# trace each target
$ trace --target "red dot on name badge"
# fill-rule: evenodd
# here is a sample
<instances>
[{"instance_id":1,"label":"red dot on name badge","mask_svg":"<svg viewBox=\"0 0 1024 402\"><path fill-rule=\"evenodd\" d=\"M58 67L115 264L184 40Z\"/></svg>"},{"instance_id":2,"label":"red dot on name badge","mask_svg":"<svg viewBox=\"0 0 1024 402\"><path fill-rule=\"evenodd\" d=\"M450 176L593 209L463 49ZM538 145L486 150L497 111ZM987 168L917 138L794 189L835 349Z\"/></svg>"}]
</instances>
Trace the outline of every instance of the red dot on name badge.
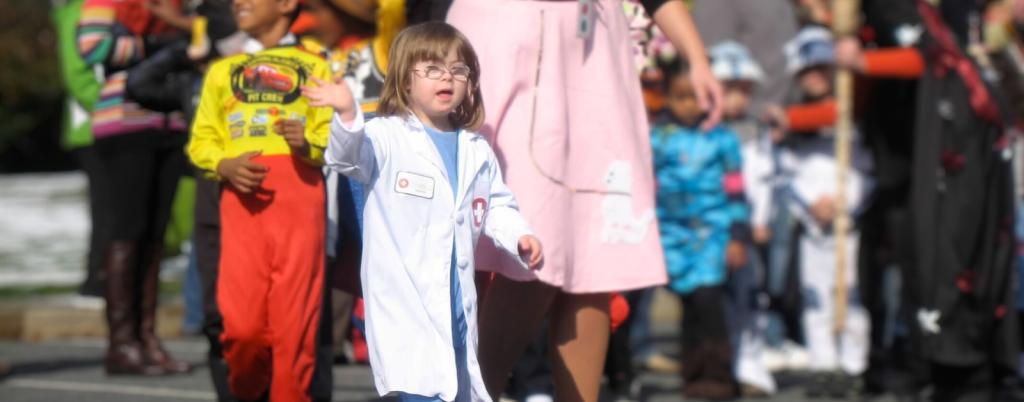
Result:
<instances>
[{"instance_id":1,"label":"red dot on name badge","mask_svg":"<svg viewBox=\"0 0 1024 402\"><path fill-rule=\"evenodd\" d=\"M399 182L399 187L404 189L408 187L409 183L407 179L401 179Z\"/></svg>"}]
</instances>

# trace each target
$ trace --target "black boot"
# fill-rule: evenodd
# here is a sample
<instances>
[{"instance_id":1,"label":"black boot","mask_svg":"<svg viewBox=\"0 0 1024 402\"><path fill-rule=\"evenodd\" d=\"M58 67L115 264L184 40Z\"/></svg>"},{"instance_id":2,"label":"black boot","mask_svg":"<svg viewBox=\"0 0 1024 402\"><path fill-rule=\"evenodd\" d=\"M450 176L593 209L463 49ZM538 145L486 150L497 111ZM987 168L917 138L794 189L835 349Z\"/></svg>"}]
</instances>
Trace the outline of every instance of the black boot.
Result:
<instances>
[{"instance_id":1,"label":"black boot","mask_svg":"<svg viewBox=\"0 0 1024 402\"><path fill-rule=\"evenodd\" d=\"M685 358L686 350L684 356L683 370L686 382L684 386L684 396L688 399L729 400L736 398L737 394L736 385L732 373L733 350L731 345L728 341L720 340L706 340L696 352L694 361Z\"/></svg>"}]
</instances>

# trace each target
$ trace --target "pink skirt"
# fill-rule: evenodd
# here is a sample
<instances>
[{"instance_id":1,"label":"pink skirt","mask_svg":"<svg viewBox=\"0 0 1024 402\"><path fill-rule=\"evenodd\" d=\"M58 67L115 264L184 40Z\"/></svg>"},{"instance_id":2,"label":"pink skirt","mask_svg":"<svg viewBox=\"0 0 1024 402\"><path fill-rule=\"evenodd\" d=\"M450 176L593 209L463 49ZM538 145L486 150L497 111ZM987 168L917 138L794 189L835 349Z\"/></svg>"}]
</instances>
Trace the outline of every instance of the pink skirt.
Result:
<instances>
[{"instance_id":1,"label":"pink skirt","mask_svg":"<svg viewBox=\"0 0 1024 402\"><path fill-rule=\"evenodd\" d=\"M482 240L477 251L477 269L497 272L515 281L539 280L573 294L621 291L666 284L667 277L655 213L654 188L649 132L637 74L631 55L628 26L619 0L596 1L596 15L592 39L576 38L577 1L455 0L447 20L469 38L481 60L481 85L487 116L481 133L490 141L502 165L505 180L516 196L522 211L544 246L546 264L539 272L529 272L506 260L487 239Z\"/></svg>"}]
</instances>

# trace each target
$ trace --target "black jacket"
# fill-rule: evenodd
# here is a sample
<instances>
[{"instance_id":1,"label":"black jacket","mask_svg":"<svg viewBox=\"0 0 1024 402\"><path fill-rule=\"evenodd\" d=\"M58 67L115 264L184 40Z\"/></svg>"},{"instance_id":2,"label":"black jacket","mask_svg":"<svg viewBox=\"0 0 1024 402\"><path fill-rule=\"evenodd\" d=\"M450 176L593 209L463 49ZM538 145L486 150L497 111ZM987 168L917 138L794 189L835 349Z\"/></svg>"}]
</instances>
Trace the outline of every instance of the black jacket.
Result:
<instances>
[{"instance_id":1,"label":"black jacket","mask_svg":"<svg viewBox=\"0 0 1024 402\"><path fill-rule=\"evenodd\" d=\"M146 58L130 70L126 84L126 91L131 98L147 109L168 113L180 110L186 114L186 121L191 121L196 107L197 86L201 76L187 56L186 51L189 42L180 41L162 49Z\"/></svg>"}]
</instances>

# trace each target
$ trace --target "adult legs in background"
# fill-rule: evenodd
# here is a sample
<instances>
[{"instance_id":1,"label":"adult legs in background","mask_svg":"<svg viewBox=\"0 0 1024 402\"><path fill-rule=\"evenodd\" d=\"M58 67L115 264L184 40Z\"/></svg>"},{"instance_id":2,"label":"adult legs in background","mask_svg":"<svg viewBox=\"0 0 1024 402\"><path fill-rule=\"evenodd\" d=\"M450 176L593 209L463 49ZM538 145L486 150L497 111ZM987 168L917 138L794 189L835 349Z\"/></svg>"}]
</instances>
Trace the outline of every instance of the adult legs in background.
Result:
<instances>
[{"instance_id":1,"label":"adult legs in background","mask_svg":"<svg viewBox=\"0 0 1024 402\"><path fill-rule=\"evenodd\" d=\"M495 275L481 301L479 321L479 359L482 373L487 389L493 400L498 400L507 383L509 374L519 360L530 341L538 332L559 290L554 287L538 282L520 282L509 279L501 275Z\"/></svg>"},{"instance_id":2,"label":"adult legs in background","mask_svg":"<svg viewBox=\"0 0 1024 402\"><path fill-rule=\"evenodd\" d=\"M561 293L557 288L538 282L518 282L498 275L490 285L481 307L480 328L480 359L484 378L492 398L497 399L504 388L509 374L525 348L540 327L549 309L552 314L549 335L552 355L552 363L557 401L597 401L610 328L608 312L610 300L607 294L588 294L578 295Z\"/></svg>"},{"instance_id":3,"label":"adult legs in background","mask_svg":"<svg viewBox=\"0 0 1024 402\"><path fill-rule=\"evenodd\" d=\"M624 298L631 311L625 319L610 336L607 355L604 366L604 374L608 379L608 387L619 401L626 401L631 400L640 395L635 395L632 387L635 374L629 341L631 334L632 322L636 317L636 312L632 311L634 304L630 304L628 298Z\"/></svg>"},{"instance_id":4,"label":"adult legs in background","mask_svg":"<svg viewBox=\"0 0 1024 402\"><path fill-rule=\"evenodd\" d=\"M684 309L682 327L682 373L684 381L684 395L688 398L698 398L719 400L735 397L734 378L732 374L733 351L729 339L728 329L723 308L723 286L710 287L699 287L689 294L683 296Z\"/></svg>"},{"instance_id":5,"label":"adult legs in background","mask_svg":"<svg viewBox=\"0 0 1024 402\"><path fill-rule=\"evenodd\" d=\"M680 372L680 363L676 360L668 357L657 351L651 328L650 312L657 287L652 287L623 293L631 308L628 321L620 327L620 331L627 326L629 350L631 351L632 363L633 367L659 372L676 374Z\"/></svg>"},{"instance_id":6,"label":"adult legs in background","mask_svg":"<svg viewBox=\"0 0 1024 402\"><path fill-rule=\"evenodd\" d=\"M151 148L119 149L101 149L112 194L116 194L113 205L112 238L105 259L107 311L110 345L106 361L107 372L113 374L132 374L151 375L189 371L189 365L170 360L154 334L159 267L163 249L163 236L184 160L180 144L166 144L163 148L155 145Z\"/></svg>"},{"instance_id":7,"label":"adult legs in background","mask_svg":"<svg viewBox=\"0 0 1024 402\"><path fill-rule=\"evenodd\" d=\"M73 153L88 178L91 228L90 235L86 277L78 292L85 296L100 297L104 296L103 269L105 255L111 236L113 213L113 196L109 186L109 179L105 171L104 164L98 150L94 145L74 150Z\"/></svg>"},{"instance_id":8,"label":"adult legs in background","mask_svg":"<svg viewBox=\"0 0 1024 402\"><path fill-rule=\"evenodd\" d=\"M185 312L182 324L182 332L189 334L199 333L202 329L204 319L203 310L203 287L198 266L195 247L195 236L193 236L192 245L189 254L189 264L186 272L183 292L185 304Z\"/></svg>"},{"instance_id":9,"label":"adult legs in background","mask_svg":"<svg viewBox=\"0 0 1024 402\"><path fill-rule=\"evenodd\" d=\"M555 385L555 401L598 401L601 380L610 334L611 324L609 316L610 304L610 295L606 293L588 294L570 294L562 292L556 297L551 312L551 325L549 331L552 355L552 367Z\"/></svg>"},{"instance_id":10,"label":"adult legs in background","mask_svg":"<svg viewBox=\"0 0 1024 402\"><path fill-rule=\"evenodd\" d=\"M223 350L220 338L224 331L223 320L217 301L217 282L219 274L219 264L221 249L220 208L221 183L203 177L200 171L196 176L197 180L195 215L196 222L194 247L198 268L203 285L203 308L204 313L203 332L207 337L210 347L207 355L211 377L219 402L233 402L238 400L231 392L228 383L229 370L223 354Z\"/></svg>"},{"instance_id":11,"label":"adult legs in background","mask_svg":"<svg viewBox=\"0 0 1024 402\"><path fill-rule=\"evenodd\" d=\"M309 394L314 402L330 402L333 393L334 331L335 322L332 320L333 312L331 287L333 274L331 267L324 258L322 279L320 314L317 320L318 328L316 339L316 361L309 387Z\"/></svg>"},{"instance_id":12,"label":"adult legs in background","mask_svg":"<svg viewBox=\"0 0 1024 402\"><path fill-rule=\"evenodd\" d=\"M993 400L995 383L995 370L989 365L979 366L955 367L932 364L931 368L932 382L936 387L933 394L935 402L988 402Z\"/></svg>"},{"instance_id":13,"label":"adult legs in background","mask_svg":"<svg viewBox=\"0 0 1024 402\"><path fill-rule=\"evenodd\" d=\"M151 247L145 251L142 267L144 273L139 276L139 285L142 290L139 296L140 314L139 336L142 342L144 356L149 360L161 366L169 373L184 373L192 370L189 364L172 360L157 337L155 333L159 287L159 274L164 252L164 235L171 214L176 192L181 178L186 169L186 158L179 144L168 144L156 154L156 180L152 197L152 230L148 243Z\"/></svg>"},{"instance_id":14,"label":"adult legs in background","mask_svg":"<svg viewBox=\"0 0 1024 402\"><path fill-rule=\"evenodd\" d=\"M550 354L548 344L549 320L545 320L541 328L532 339L513 369L509 383L506 389L506 393L516 400L527 402L553 401L554 386Z\"/></svg>"}]
</instances>

